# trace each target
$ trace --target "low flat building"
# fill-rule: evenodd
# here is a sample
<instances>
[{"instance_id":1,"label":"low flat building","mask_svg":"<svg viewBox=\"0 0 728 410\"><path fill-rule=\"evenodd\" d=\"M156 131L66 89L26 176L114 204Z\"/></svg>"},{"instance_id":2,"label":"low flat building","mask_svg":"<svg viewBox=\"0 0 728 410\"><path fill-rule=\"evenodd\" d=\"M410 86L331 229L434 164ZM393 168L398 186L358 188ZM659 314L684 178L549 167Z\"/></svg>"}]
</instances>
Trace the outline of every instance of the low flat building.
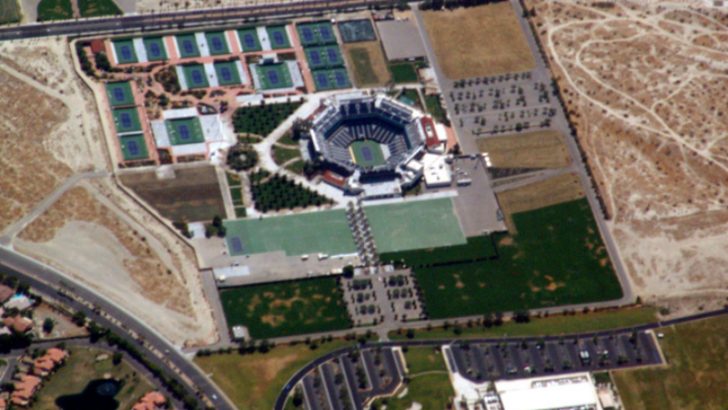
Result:
<instances>
[{"instance_id":1,"label":"low flat building","mask_svg":"<svg viewBox=\"0 0 728 410\"><path fill-rule=\"evenodd\" d=\"M384 20L376 23L384 48L386 56L389 61L408 60L423 58L426 56L426 51L420 34L414 22L410 20Z\"/></svg>"}]
</instances>

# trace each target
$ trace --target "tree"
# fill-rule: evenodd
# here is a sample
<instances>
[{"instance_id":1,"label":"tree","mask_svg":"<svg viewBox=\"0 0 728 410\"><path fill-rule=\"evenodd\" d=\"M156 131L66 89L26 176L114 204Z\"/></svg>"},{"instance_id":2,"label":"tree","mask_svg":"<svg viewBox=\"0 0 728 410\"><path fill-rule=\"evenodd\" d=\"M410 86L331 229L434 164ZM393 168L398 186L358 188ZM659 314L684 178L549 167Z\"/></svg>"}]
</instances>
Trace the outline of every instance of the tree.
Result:
<instances>
[{"instance_id":1,"label":"tree","mask_svg":"<svg viewBox=\"0 0 728 410\"><path fill-rule=\"evenodd\" d=\"M44 332L46 333L50 333L53 331L54 325L54 321L50 318L46 318L44 319L42 327Z\"/></svg>"},{"instance_id":2,"label":"tree","mask_svg":"<svg viewBox=\"0 0 728 410\"><path fill-rule=\"evenodd\" d=\"M73 315L71 319L73 323L80 327L85 325L86 321L86 317L85 313L81 311L76 311Z\"/></svg>"},{"instance_id":3,"label":"tree","mask_svg":"<svg viewBox=\"0 0 728 410\"><path fill-rule=\"evenodd\" d=\"M120 352L114 352L113 356L112 357L112 363L116 366L118 366L121 362L123 358L123 354Z\"/></svg>"},{"instance_id":4,"label":"tree","mask_svg":"<svg viewBox=\"0 0 728 410\"><path fill-rule=\"evenodd\" d=\"M352 278L354 275L354 267L351 265L347 265L342 269L342 273L345 278Z\"/></svg>"},{"instance_id":5,"label":"tree","mask_svg":"<svg viewBox=\"0 0 728 410\"><path fill-rule=\"evenodd\" d=\"M111 70L111 65L107 56L104 52L100 52L95 54L94 58L96 67L99 71L102 71L107 72Z\"/></svg>"}]
</instances>

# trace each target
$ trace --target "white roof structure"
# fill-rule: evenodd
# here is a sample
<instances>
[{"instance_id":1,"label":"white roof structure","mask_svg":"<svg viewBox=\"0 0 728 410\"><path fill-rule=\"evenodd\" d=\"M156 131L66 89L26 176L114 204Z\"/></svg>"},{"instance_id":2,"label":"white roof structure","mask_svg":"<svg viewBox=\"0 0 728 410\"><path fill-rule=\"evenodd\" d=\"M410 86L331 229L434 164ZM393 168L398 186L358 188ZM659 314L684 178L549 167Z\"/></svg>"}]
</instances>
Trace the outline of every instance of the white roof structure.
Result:
<instances>
[{"instance_id":1,"label":"white roof structure","mask_svg":"<svg viewBox=\"0 0 728 410\"><path fill-rule=\"evenodd\" d=\"M217 151L226 149L235 144L235 136L233 132L225 127L219 114L198 115L196 108L186 108L182 109L177 109L167 110L162 113L162 120L157 120L151 121L151 127L155 139L155 143L158 148L169 148L173 156L196 155L209 155L212 160L220 160L212 157L214 157ZM172 119L193 118L193 117L199 120L201 130L205 141L197 143L180 145L172 145L165 122Z\"/></svg>"},{"instance_id":2,"label":"white roof structure","mask_svg":"<svg viewBox=\"0 0 728 410\"><path fill-rule=\"evenodd\" d=\"M452 182L452 171L450 166L446 161L446 156L427 153L426 152L422 159L422 162L424 170L424 178L425 182L428 187L449 186Z\"/></svg>"},{"instance_id":3,"label":"white roof structure","mask_svg":"<svg viewBox=\"0 0 728 410\"><path fill-rule=\"evenodd\" d=\"M567 409L598 410L602 409L596 393L596 388L590 374L585 372L558 376L552 376L495 382L495 388L501 400L504 410L552 410Z\"/></svg>"}]
</instances>

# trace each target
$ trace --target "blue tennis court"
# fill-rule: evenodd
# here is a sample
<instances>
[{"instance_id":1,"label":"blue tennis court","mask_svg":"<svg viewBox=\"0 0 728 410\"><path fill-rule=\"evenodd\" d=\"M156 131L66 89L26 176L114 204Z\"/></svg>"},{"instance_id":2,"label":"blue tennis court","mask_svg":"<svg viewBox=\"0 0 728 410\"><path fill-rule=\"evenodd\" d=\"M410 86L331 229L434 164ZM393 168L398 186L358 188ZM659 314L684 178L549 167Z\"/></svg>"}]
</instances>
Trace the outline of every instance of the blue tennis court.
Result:
<instances>
[{"instance_id":1,"label":"blue tennis court","mask_svg":"<svg viewBox=\"0 0 728 410\"><path fill-rule=\"evenodd\" d=\"M335 64L339 62L338 59L338 54L335 49L331 48L329 48L328 50L327 48L327 52L329 63L330 64Z\"/></svg>"},{"instance_id":2,"label":"blue tennis court","mask_svg":"<svg viewBox=\"0 0 728 410\"><path fill-rule=\"evenodd\" d=\"M320 34L322 39L326 41L328 41L332 40L332 35L331 31L328 26L323 26L322 24L319 29Z\"/></svg>"},{"instance_id":3,"label":"blue tennis court","mask_svg":"<svg viewBox=\"0 0 728 410\"><path fill-rule=\"evenodd\" d=\"M193 82L196 84L199 84L203 82L203 78L202 74L198 71L192 71L191 73Z\"/></svg>"},{"instance_id":4,"label":"blue tennis court","mask_svg":"<svg viewBox=\"0 0 728 410\"><path fill-rule=\"evenodd\" d=\"M244 250L241 239L239 236L234 236L229 239L230 251L231 255L236 255L243 254Z\"/></svg>"},{"instance_id":5,"label":"blue tennis court","mask_svg":"<svg viewBox=\"0 0 728 410\"><path fill-rule=\"evenodd\" d=\"M308 27L302 27L301 30L303 38L306 43L311 43L314 39L313 31Z\"/></svg>"},{"instance_id":6,"label":"blue tennis court","mask_svg":"<svg viewBox=\"0 0 728 410\"><path fill-rule=\"evenodd\" d=\"M335 72L335 79L337 86L342 88L347 87L349 82L347 77L343 72L339 71Z\"/></svg>"},{"instance_id":7,"label":"blue tennis court","mask_svg":"<svg viewBox=\"0 0 728 410\"><path fill-rule=\"evenodd\" d=\"M219 74L223 81L228 82L232 80L232 75L229 68L224 66L220 67Z\"/></svg>"},{"instance_id":8,"label":"blue tennis court","mask_svg":"<svg viewBox=\"0 0 728 410\"><path fill-rule=\"evenodd\" d=\"M364 147L361 147L361 153L365 161L373 161L374 157L370 147L366 146L362 146Z\"/></svg>"},{"instance_id":9,"label":"blue tennis court","mask_svg":"<svg viewBox=\"0 0 728 410\"><path fill-rule=\"evenodd\" d=\"M185 54L191 54L195 53L195 49L194 45L191 41L187 40L184 40L182 46Z\"/></svg>"},{"instance_id":10,"label":"blue tennis court","mask_svg":"<svg viewBox=\"0 0 728 410\"><path fill-rule=\"evenodd\" d=\"M152 57L159 57L161 54L161 50L158 44L156 43L151 43L149 47L149 53L151 56Z\"/></svg>"},{"instance_id":11,"label":"blue tennis court","mask_svg":"<svg viewBox=\"0 0 728 410\"><path fill-rule=\"evenodd\" d=\"M313 65L317 66L321 65L321 57L318 51L315 50L310 52L311 61Z\"/></svg>"},{"instance_id":12,"label":"blue tennis court","mask_svg":"<svg viewBox=\"0 0 728 410\"><path fill-rule=\"evenodd\" d=\"M139 147L137 143L137 142L132 140L126 143L126 148L128 151L130 155L135 156L135 157L139 155L140 151Z\"/></svg>"},{"instance_id":13,"label":"blue tennis court","mask_svg":"<svg viewBox=\"0 0 728 410\"><path fill-rule=\"evenodd\" d=\"M131 49L131 47L124 45L120 47L122 58L122 59L127 60L133 59L133 55Z\"/></svg>"},{"instance_id":14,"label":"blue tennis court","mask_svg":"<svg viewBox=\"0 0 728 410\"><path fill-rule=\"evenodd\" d=\"M274 46L280 46L285 45L285 39L282 33L277 31L273 33L273 40Z\"/></svg>"},{"instance_id":15,"label":"blue tennis court","mask_svg":"<svg viewBox=\"0 0 728 410\"><path fill-rule=\"evenodd\" d=\"M279 82L279 77L277 72L272 70L267 72L268 81L273 85L277 85Z\"/></svg>"},{"instance_id":16,"label":"blue tennis court","mask_svg":"<svg viewBox=\"0 0 728 410\"><path fill-rule=\"evenodd\" d=\"M320 87L325 88L329 87L329 82L326 73L317 73L316 75L317 85Z\"/></svg>"},{"instance_id":17,"label":"blue tennis court","mask_svg":"<svg viewBox=\"0 0 728 410\"><path fill-rule=\"evenodd\" d=\"M211 48L215 51L219 51L224 49L223 43L219 37L212 37L211 42Z\"/></svg>"},{"instance_id":18,"label":"blue tennis court","mask_svg":"<svg viewBox=\"0 0 728 410\"><path fill-rule=\"evenodd\" d=\"M119 88L114 88L113 91L114 98L116 102L122 102L126 100L126 95L123 89Z\"/></svg>"},{"instance_id":19,"label":"blue tennis court","mask_svg":"<svg viewBox=\"0 0 728 410\"><path fill-rule=\"evenodd\" d=\"M178 128L179 136L181 140L189 140L190 138L190 133L189 129L186 124L181 124Z\"/></svg>"},{"instance_id":20,"label":"blue tennis court","mask_svg":"<svg viewBox=\"0 0 728 410\"><path fill-rule=\"evenodd\" d=\"M128 113L124 112L120 113L119 118L121 125L124 128L130 128L132 125L132 121L131 117Z\"/></svg>"},{"instance_id":21,"label":"blue tennis court","mask_svg":"<svg viewBox=\"0 0 728 410\"><path fill-rule=\"evenodd\" d=\"M257 46L257 42L252 33L246 33L244 36L244 48L247 49L255 49Z\"/></svg>"}]
</instances>

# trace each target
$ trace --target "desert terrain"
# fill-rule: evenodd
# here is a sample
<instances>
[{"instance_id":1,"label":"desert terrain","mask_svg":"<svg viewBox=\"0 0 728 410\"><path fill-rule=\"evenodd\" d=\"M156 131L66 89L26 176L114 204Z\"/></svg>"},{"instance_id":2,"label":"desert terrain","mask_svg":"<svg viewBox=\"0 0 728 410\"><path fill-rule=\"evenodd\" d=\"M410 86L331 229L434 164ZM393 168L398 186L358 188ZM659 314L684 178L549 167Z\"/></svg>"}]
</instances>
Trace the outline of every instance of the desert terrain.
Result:
<instances>
[{"instance_id":1,"label":"desert terrain","mask_svg":"<svg viewBox=\"0 0 728 410\"><path fill-rule=\"evenodd\" d=\"M728 262L728 209L726 205L728 178L728 17L723 10L703 7L704 2L588 2L527 0L526 4L563 96L564 101L611 217L609 224L633 283L636 296L669 308L673 315L721 306L728 301L725 267Z\"/></svg>"},{"instance_id":2,"label":"desert terrain","mask_svg":"<svg viewBox=\"0 0 728 410\"><path fill-rule=\"evenodd\" d=\"M32 256L59 269L71 277L89 286L145 322L177 345L214 342L217 337L209 306L202 293L194 252L169 227L160 222L119 188L109 172L111 166L93 93L75 73L69 46L65 40L49 38L0 43L0 89L4 95L0 112L0 152L4 153L0 165L1 183L0 210L0 237L5 245L10 243L16 251Z\"/></svg>"}]
</instances>

